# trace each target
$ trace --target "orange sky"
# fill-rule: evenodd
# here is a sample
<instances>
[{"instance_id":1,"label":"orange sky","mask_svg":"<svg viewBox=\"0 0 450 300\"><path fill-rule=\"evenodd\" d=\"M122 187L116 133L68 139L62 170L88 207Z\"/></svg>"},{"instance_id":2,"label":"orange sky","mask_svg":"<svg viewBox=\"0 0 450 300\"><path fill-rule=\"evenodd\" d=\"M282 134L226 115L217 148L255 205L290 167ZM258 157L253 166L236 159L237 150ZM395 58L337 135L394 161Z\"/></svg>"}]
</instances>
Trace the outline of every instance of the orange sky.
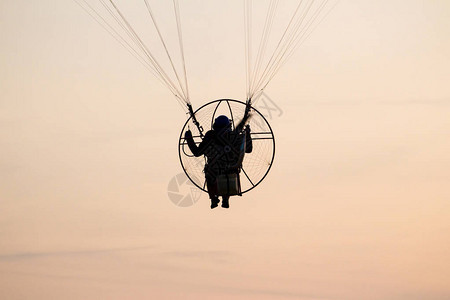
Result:
<instances>
[{"instance_id":1,"label":"orange sky","mask_svg":"<svg viewBox=\"0 0 450 300\"><path fill-rule=\"evenodd\" d=\"M180 171L176 143L186 116L168 91L71 1L44 1L0 0L0 256L0 297L6 299L322 299L421 299L434 300L450 298L450 203L450 85L450 22L448 1L362 1L342 0L265 91L284 113L270 120L277 139L277 154L271 173L259 187L241 198L231 198L231 208L210 210L206 195L188 209L175 206L167 195L168 182ZM191 1L188 5L181 1L191 98L195 107L218 98L244 98L245 90L242 1ZM157 4L163 27L172 25L171 20Z\"/></svg>"}]
</instances>

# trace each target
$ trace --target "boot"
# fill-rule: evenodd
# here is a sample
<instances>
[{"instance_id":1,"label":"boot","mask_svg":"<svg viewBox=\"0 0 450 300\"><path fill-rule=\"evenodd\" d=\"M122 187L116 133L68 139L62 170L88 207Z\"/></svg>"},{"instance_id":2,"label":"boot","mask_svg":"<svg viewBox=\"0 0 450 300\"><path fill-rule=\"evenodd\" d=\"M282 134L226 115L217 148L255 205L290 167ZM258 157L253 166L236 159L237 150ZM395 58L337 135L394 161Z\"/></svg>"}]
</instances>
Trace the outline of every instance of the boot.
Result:
<instances>
[{"instance_id":1,"label":"boot","mask_svg":"<svg viewBox=\"0 0 450 300\"><path fill-rule=\"evenodd\" d=\"M229 196L223 196L222 199L222 208L229 208Z\"/></svg>"},{"instance_id":2,"label":"boot","mask_svg":"<svg viewBox=\"0 0 450 300\"><path fill-rule=\"evenodd\" d=\"M216 198L212 198L211 201L211 209L212 209L218 206L218 205L220 201L218 197L214 197Z\"/></svg>"}]
</instances>

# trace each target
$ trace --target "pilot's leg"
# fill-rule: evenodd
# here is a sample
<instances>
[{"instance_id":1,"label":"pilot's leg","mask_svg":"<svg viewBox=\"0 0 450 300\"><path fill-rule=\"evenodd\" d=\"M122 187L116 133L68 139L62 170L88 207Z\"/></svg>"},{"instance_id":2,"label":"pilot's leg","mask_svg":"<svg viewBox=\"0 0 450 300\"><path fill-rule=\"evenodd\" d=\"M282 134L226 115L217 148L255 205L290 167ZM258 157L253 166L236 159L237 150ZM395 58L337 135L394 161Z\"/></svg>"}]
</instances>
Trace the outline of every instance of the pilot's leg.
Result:
<instances>
[{"instance_id":1,"label":"pilot's leg","mask_svg":"<svg viewBox=\"0 0 450 300\"><path fill-rule=\"evenodd\" d=\"M229 197L231 196L222 196L222 207L225 208L229 208Z\"/></svg>"},{"instance_id":2,"label":"pilot's leg","mask_svg":"<svg viewBox=\"0 0 450 300\"><path fill-rule=\"evenodd\" d=\"M211 209L212 209L218 206L218 204L220 201L217 195L218 191L217 190L217 186L216 179L212 177L208 176L207 175L206 180L208 193L211 200Z\"/></svg>"}]
</instances>

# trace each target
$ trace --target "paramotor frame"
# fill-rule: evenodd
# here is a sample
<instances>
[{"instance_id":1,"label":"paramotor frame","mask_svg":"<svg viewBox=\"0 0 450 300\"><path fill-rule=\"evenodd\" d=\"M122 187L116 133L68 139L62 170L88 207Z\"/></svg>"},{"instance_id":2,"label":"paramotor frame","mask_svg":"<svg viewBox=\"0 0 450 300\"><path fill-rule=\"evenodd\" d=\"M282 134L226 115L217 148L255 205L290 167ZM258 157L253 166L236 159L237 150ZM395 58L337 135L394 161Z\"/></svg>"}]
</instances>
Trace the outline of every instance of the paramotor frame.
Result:
<instances>
[{"instance_id":1,"label":"paramotor frame","mask_svg":"<svg viewBox=\"0 0 450 300\"><path fill-rule=\"evenodd\" d=\"M251 129L251 136L253 144L253 149L252 153L246 153L242 164L241 183L242 194L251 190L260 184L265 178L269 172L273 163L275 155L275 139L273 131L265 116L254 107L250 107L251 115L247 122ZM184 136L187 129L191 130L195 141L198 145L202 140L202 135L190 117L185 123L181 131L179 139L178 148L180 163L187 177L200 189L207 192L204 174L204 168L206 160L203 156L195 157L187 146ZM230 99L219 99L210 102L202 106L194 112L198 122L204 126L206 131L211 129L215 118L220 115L226 115L230 118L233 130L244 116L245 110L249 108L247 103L238 100Z\"/></svg>"}]
</instances>

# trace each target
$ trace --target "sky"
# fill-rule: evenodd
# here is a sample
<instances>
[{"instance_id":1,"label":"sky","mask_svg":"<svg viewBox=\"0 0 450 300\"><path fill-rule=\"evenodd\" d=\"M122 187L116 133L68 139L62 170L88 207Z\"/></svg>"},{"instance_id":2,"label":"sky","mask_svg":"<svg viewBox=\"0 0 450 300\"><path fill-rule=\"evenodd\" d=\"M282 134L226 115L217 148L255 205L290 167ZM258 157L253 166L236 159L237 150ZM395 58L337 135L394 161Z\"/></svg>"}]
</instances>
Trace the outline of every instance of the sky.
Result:
<instances>
[{"instance_id":1,"label":"sky","mask_svg":"<svg viewBox=\"0 0 450 300\"><path fill-rule=\"evenodd\" d=\"M173 95L72 1L48 1L0 0L0 285L0 297L6 299L316 299L339 300L363 299L404 300L441 300L450 298L450 153L450 2L445 0L341 1L269 84L265 94L279 107L276 114L267 117L276 136L276 157L269 175L257 188L241 197L230 198L230 209L210 209L205 193L192 207L176 207L167 194L170 180L182 172L178 158L177 140L186 117ZM180 1L186 59L192 102L195 108L218 98L245 98L243 1ZM174 20L163 2L157 2L154 10L170 38ZM140 25L143 2L129 1L125 10ZM254 16L262 16L265 1L256 2ZM190 193L189 186L183 185L181 192ZM285 0L287 6L296 2Z\"/></svg>"}]
</instances>

